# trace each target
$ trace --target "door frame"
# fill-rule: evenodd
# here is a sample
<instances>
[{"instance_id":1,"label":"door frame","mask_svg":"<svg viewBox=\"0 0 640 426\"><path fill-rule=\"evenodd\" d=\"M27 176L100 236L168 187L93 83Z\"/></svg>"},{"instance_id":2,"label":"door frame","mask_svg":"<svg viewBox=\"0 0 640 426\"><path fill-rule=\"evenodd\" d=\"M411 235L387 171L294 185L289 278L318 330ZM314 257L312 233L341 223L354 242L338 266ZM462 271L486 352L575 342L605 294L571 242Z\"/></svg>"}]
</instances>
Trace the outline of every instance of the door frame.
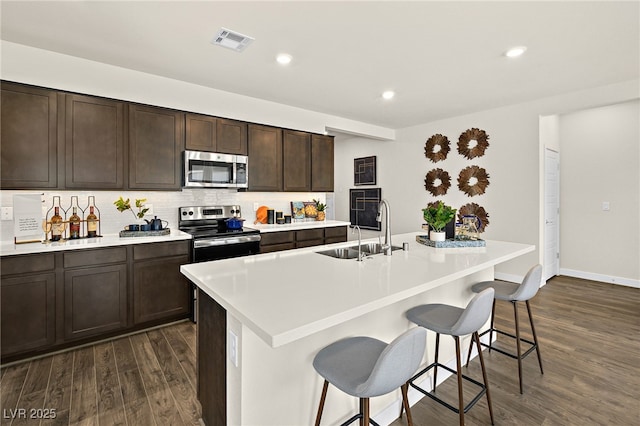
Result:
<instances>
[{"instance_id":1,"label":"door frame","mask_svg":"<svg viewBox=\"0 0 640 426\"><path fill-rule=\"evenodd\" d=\"M547 232L547 224L551 221L555 221L556 225L556 231L554 236L556 240L557 248L556 258L557 256L556 268L549 275L546 262L543 271L543 282L559 274L560 268L560 205L560 153L556 150L544 147L544 183L543 210L544 214L543 229L543 244L541 248L541 258L546 261L546 244L549 236ZM555 157L557 164L557 178L555 191L557 195L556 202L557 208L554 215L547 212L546 203L549 190L547 177L550 169L548 157L550 154Z\"/></svg>"}]
</instances>

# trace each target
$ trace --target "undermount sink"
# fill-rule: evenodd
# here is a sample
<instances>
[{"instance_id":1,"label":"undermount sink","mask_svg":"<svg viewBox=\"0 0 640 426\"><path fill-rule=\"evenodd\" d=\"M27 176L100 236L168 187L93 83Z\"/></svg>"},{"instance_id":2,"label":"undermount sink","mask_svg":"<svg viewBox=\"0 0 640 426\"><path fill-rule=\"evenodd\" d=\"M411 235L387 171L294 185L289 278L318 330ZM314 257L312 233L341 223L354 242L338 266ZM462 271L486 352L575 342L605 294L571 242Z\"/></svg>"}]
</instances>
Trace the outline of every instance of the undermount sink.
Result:
<instances>
[{"instance_id":1,"label":"undermount sink","mask_svg":"<svg viewBox=\"0 0 640 426\"><path fill-rule=\"evenodd\" d=\"M349 247L320 251L316 252L316 253L332 257L339 259L358 259L358 245L354 245ZM382 253L382 246L377 243L370 243L366 244L362 244L361 247L362 256L376 255ZM392 246L392 251L399 250L402 248L398 246Z\"/></svg>"}]
</instances>

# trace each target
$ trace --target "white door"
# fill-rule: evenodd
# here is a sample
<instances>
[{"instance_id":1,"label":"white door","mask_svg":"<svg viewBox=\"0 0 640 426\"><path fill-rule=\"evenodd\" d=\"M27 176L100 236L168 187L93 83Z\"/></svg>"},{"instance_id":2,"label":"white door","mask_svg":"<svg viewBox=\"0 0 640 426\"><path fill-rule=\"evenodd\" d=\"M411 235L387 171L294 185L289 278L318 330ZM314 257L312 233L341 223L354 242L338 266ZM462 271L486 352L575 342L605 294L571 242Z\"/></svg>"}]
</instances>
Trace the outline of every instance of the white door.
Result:
<instances>
[{"instance_id":1,"label":"white door","mask_svg":"<svg viewBox=\"0 0 640 426\"><path fill-rule=\"evenodd\" d=\"M547 280L554 276L559 274L559 204L560 200L559 195L559 153L549 149L545 149L545 178L544 199L545 207L544 212L545 220L544 243L544 279Z\"/></svg>"}]
</instances>

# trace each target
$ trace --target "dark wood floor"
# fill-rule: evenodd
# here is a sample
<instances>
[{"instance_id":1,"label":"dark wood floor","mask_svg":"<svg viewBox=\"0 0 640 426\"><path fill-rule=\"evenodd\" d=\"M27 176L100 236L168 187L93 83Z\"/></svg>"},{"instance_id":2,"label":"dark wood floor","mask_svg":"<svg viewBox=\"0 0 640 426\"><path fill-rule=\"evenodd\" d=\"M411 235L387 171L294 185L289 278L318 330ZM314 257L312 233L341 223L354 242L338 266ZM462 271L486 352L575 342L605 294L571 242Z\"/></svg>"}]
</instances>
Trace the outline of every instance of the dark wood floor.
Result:
<instances>
[{"instance_id":1,"label":"dark wood floor","mask_svg":"<svg viewBox=\"0 0 640 426\"><path fill-rule=\"evenodd\" d=\"M540 374L535 353L524 361L525 394L519 394L516 361L494 352L485 356L491 389L496 425L640 425L640 290L631 288L557 276L547 284L531 302L543 357L545 375ZM195 329L193 324L185 322L160 329L4 368L0 372L2 415L1 424L146 425L169 425L198 424L201 409L195 395ZM416 426L456 425L458 415L425 398L412 408ZM9 409L52 408L56 409L56 419L43 421L15 418L11 424ZM490 423L486 403L484 398L466 415L467 425L486 425ZM509 303L498 303L496 324L504 329L512 326L512 311ZM438 393L456 399L455 383L450 379L439 387ZM466 373L480 379L479 362L474 360ZM526 309L521 309L521 323L526 324ZM394 422L393 426L405 424L404 420ZM530 329L523 325L525 335Z\"/></svg>"}]
</instances>

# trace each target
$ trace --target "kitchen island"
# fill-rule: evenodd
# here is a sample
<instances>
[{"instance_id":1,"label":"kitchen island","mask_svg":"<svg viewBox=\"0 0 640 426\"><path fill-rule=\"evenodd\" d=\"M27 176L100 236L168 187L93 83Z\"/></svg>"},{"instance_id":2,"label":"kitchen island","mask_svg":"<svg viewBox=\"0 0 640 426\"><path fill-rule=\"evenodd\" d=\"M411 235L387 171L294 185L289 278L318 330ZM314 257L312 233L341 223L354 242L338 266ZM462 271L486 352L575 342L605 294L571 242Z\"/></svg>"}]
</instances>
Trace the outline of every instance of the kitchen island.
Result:
<instances>
[{"instance_id":1,"label":"kitchen island","mask_svg":"<svg viewBox=\"0 0 640 426\"><path fill-rule=\"evenodd\" d=\"M353 259L339 259L317 253L328 248L345 247L355 243L344 243L182 266L180 271L199 287L198 316L198 355L199 373L198 396L203 408L203 419L207 425L312 425L323 382L312 367L313 357L321 348L334 341L354 335L366 335L389 341L413 325L403 316L406 310L418 304L437 302L463 306L474 296L470 289L473 283L494 278L494 266L534 250L532 245L491 241L484 248L438 249L423 246L415 241L416 232L393 236L392 241L397 246L408 243L408 251L394 251L392 256L375 255L358 262ZM357 409L357 400L331 388L327 396L322 424L337 424ZM381 424L391 422L399 412L399 392L372 399L370 408L374 418ZM444 339L441 346L441 360L453 359L453 350ZM425 359L433 359L433 337L430 332Z\"/></svg>"}]
</instances>

